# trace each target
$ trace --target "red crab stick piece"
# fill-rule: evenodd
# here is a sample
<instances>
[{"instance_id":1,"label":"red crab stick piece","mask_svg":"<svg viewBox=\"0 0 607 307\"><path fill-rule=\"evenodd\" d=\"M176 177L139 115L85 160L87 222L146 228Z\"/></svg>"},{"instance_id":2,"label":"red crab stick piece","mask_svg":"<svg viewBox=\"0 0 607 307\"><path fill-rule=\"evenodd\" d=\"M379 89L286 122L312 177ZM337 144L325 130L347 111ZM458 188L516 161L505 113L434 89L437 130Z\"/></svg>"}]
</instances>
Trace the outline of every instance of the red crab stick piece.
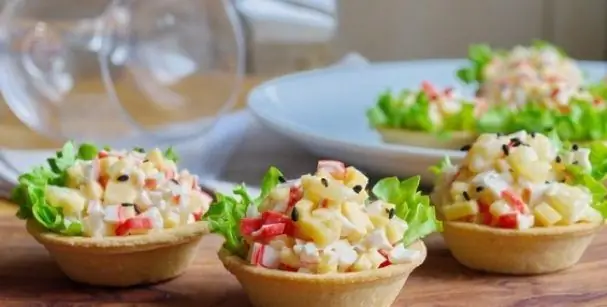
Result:
<instances>
[{"instance_id":1,"label":"red crab stick piece","mask_svg":"<svg viewBox=\"0 0 607 307\"><path fill-rule=\"evenodd\" d=\"M437 98L438 97L438 93L436 89L431 83L427 81L423 81L422 84L422 90L426 93L430 100L433 100Z\"/></svg>"},{"instance_id":2,"label":"red crab stick piece","mask_svg":"<svg viewBox=\"0 0 607 307\"><path fill-rule=\"evenodd\" d=\"M501 197L509 204L518 212L523 213L525 210L526 206L523 200L517 195L513 192L509 190L505 190L501 192Z\"/></svg>"},{"instance_id":3,"label":"red crab stick piece","mask_svg":"<svg viewBox=\"0 0 607 307\"><path fill-rule=\"evenodd\" d=\"M124 236L136 231L148 230L153 228L153 225L151 219L146 217L136 217L128 219L122 223L116 228L115 233L118 236Z\"/></svg>"}]
</instances>

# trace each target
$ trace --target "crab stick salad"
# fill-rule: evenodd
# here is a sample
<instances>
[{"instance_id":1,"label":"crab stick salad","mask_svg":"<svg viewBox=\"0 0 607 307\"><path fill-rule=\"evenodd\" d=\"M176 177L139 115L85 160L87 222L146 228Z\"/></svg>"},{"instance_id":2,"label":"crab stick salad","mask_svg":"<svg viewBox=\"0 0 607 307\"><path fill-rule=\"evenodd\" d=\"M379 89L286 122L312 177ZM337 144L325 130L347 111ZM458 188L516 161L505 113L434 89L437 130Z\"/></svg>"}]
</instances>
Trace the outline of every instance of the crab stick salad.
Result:
<instances>
[{"instance_id":1,"label":"crab stick salad","mask_svg":"<svg viewBox=\"0 0 607 307\"><path fill-rule=\"evenodd\" d=\"M48 164L35 168L30 172L20 176L18 185L13 192L12 200L20 205L18 216L23 219L32 218L49 231L69 236L82 236L99 238L113 236L125 236L158 231L196 222L207 211L212 200L210 196L199 189L197 177L186 170L178 171L176 164L177 156L171 148L164 152L157 149L146 152L139 148L131 151L119 150L100 150L91 144L83 144L77 148L69 141L56 156L48 159Z\"/></svg>"},{"instance_id":2,"label":"crab stick salad","mask_svg":"<svg viewBox=\"0 0 607 307\"><path fill-rule=\"evenodd\" d=\"M600 181L604 178L607 147L601 144L596 144L590 149L581 147L576 144L564 145L552 133L551 137L536 133L521 132L509 135L489 134L482 134L475 143L465 148L467 154L460 165L452 165L447 158L434 170L438 177L432 197L441 218L446 221L457 221L481 224L493 227L513 229L528 229L534 227L547 227L589 222L602 222L607 212L604 199L607 190Z\"/></svg>"},{"instance_id":3,"label":"crab stick salad","mask_svg":"<svg viewBox=\"0 0 607 307\"><path fill-rule=\"evenodd\" d=\"M234 190L235 196L218 195L218 199L205 216L212 231L225 237L224 249L247 260L252 265L270 269L313 274L356 272L376 269L395 264L409 263L421 256L419 251L407 248L410 244L439 229L441 225L436 219L428 198L417 191L420 178L416 177L400 182L397 178L382 179L371 191L377 199L370 199L367 188L368 179L354 167L347 167L339 161L319 161L316 173L303 175L299 179L286 181L279 170L272 166L263 178L261 195L256 198L249 197L243 185Z\"/></svg>"},{"instance_id":4,"label":"crab stick salad","mask_svg":"<svg viewBox=\"0 0 607 307\"><path fill-rule=\"evenodd\" d=\"M446 131L466 131L473 130L475 126L475 116L481 112L483 107L465 99L456 91L452 88L440 89L428 82L423 82L420 91L405 90L398 95L393 95L389 92L382 93L378 99L376 105L367 111L367 117L372 126L379 128L387 128L426 132L430 133Z\"/></svg>"},{"instance_id":5,"label":"crab stick salad","mask_svg":"<svg viewBox=\"0 0 607 307\"><path fill-rule=\"evenodd\" d=\"M480 93L492 103L507 104L518 107L529 102L542 104L550 108L568 104L570 98L577 94L583 83L583 74L579 67L560 49L548 43L541 41L536 41L530 46L517 46L508 51L502 50L492 50L489 46L481 44L471 46L469 52L470 66L458 70L457 75L465 84L478 83L480 87Z\"/></svg>"}]
</instances>

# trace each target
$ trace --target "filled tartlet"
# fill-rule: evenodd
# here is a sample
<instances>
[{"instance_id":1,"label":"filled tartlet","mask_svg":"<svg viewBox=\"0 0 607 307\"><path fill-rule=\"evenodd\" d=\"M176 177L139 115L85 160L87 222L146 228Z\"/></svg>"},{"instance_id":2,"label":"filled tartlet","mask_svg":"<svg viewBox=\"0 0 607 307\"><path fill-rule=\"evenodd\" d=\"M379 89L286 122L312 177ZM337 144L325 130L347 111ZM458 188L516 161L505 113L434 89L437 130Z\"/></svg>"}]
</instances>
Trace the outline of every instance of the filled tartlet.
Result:
<instances>
[{"instance_id":1,"label":"filled tartlet","mask_svg":"<svg viewBox=\"0 0 607 307\"><path fill-rule=\"evenodd\" d=\"M530 46L517 46L510 50L493 50L488 45L480 44L471 46L469 52L470 65L457 71L457 75L465 84L478 84L478 94L492 104L505 104L519 107L528 103L540 104L551 108L567 104L571 97L575 95L584 82L583 73L574 60L570 58L558 47L542 41L536 41Z\"/></svg>"},{"instance_id":2,"label":"filled tartlet","mask_svg":"<svg viewBox=\"0 0 607 307\"><path fill-rule=\"evenodd\" d=\"M607 118L607 85L603 82L592 84L585 82L583 73L574 60L569 57L560 48L542 41L536 41L530 46L517 46L511 50L492 50L489 46L481 44L471 46L469 53L470 65L457 71L457 75L465 83L477 85L477 100L487 107L479 116L475 130L477 134L488 133L514 133L521 130L544 133L547 129L554 129L561 140L582 143L607 140L607 127L601 123ZM586 124L579 125L580 121Z\"/></svg>"},{"instance_id":3,"label":"filled tartlet","mask_svg":"<svg viewBox=\"0 0 607 307\"><path fill-rule=\"evenodd\" d=\"M442 225L436 220L434 210L429 204L429 198L417 191L420 178L416 177L401 181L394 177L381 180L371 189L375 199L371 200L366 188L368 180L361 172L338 161L320 161L315 174L307 174L296 180L286 181L278 169L271 167L263 179L261 196L254 198L250 197L242 186L234 190L235 196L217 195L217 201L205 216L212 231L226 237L219 256L227 270L236 276L254 305L263 307L284 306L391 306L411 272L425 260L426 250L421 238L439 229Z\"/></svg>"},{"instance_id":4,"label":"filled tartlet","mask_svg":"<svg viewBox=\"0 0 607 307\"><path fill-rule=\"evenodd\" d=\"M419 91L405 90L395 96L389 91L381 94L378 99L376 105L367 111L367 117L371 126L379 132L385 142L399 144L438 148L458 148L473 141L475 137L476 121L475 117L479 116L483 111L484 105L476 100L466 100L452 88L439 89L428 82L424 82Z\"/></svg>"},{"instance_id":5,"label":"filled tartlet","mask_svg":"<svg viewBox=\"0 0 607 307\"><path fill-rule=\"evenodd\" d=\"M177 156L171 148L164 152L154 149L146 153L143 149L125 150L99 150L93 145L83 144L78 147L68 141L55 157L48 158L48 163L20 176L18 186L13 190L12 200L20 206L17 217L27 220L27 231L39 242L44 245L66 275L76 281L90 284L108 286L126 286L156 282L172 278L184 272L193 259L202 235L207 232L206 223L200 221L213 199L199 189L197 177L186 170L179 171L176 166Z\"/></svg>"},{"instance_id":6,"label":"filled tartlet","mask_svg":"<svg viewBox=\"0 0 607 307\"><path fill-rule=\"evenodd\" d=\"M580 258L603 223L606 210L604 200L607 190L600 181L604 176L604 163L607 147L601 144L594 144L592 150L575 144L563 145L553 133L549 137L542 134L521 132L509 135L483 134L471 145L466 148L467 154L460 165L453 165L446 159L434 170L439 175L432 196L439 218L444 221L444 236L446 243L457 260L470 268L493 272L513 274L535 274L553 272L573 266Z\"/></svg>"}]
</instances>

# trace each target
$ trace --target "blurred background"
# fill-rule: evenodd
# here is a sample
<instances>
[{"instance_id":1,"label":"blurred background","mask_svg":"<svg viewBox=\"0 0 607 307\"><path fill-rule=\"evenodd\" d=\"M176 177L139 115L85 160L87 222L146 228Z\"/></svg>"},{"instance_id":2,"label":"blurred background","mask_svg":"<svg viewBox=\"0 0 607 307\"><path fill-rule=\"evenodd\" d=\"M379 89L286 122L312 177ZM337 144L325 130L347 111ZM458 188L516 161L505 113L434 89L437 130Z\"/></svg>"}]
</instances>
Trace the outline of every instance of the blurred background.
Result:
<instances>
[{"instance_id":1,"label":"blurred background","mask_svg":"<svg viewBox=\"0 0 607 307\"><path fill-rule=\"evenodd\" d=\"M465 57L470 43L486 42L499 47L511 47L517 44L524 44L536 38L550 41L562 47L574 57L579 59L598 60L607 58L607 1L603 0L505 0L381 0L377 1L359 0L236 0L248 25L249 67L251 73L271 74L309 68L331 62L349 52L356 51L371 61L390 61L432 58L444 58Z\"/></svg>"},{"instance_id":2,"label":"blurred background","mask_svg":"<svg viewBox=\"0 0 607 307\"><path fill-rule=\"evenodd\" d=\"M197 133L207 126L198 119L213 119L224 108L244 108L247 92L256 85L275 76L331 65L349 53L357 53L371 61L397 61L430 58L465 58L469 44L484 42L497 47L510 47L542 38L562 47L574 58L586 60L607 60L607 0L330 0L32 0L0 0L0 7L3 11L0 35L4 67L3 99L10 99L19 107L32 103L18 118L7 106L4 100L0 101L0 149L27 149L56 147L62 140L48 135L70 137L84 126L91 130L103 129L123 133L119 124L107 125L119 118L117 114L125 111L145 129L191 120L199 120L195 129L181 129ZM106 14L103 36L110 37L111 56L108 76L115 89L113 94L123 110L117 111L116 105L106 101L108 86L103 83L97 55L99 48L96 23L100 14ZM25 58L27 63L34 62L39 76L15 64ZM161 104L175 99L186 102L170 111ZM39 34L39 46L27 40L30 33ZM110 5L125 9L130 13L124 16L119 10L107 12ZM7 2L17 6L7 14ZM29 128L21 122L29 119ZM237 81L239 73L245 76ZM92 125L93 119L101 125Z\"/></svg>"}]
</instances>

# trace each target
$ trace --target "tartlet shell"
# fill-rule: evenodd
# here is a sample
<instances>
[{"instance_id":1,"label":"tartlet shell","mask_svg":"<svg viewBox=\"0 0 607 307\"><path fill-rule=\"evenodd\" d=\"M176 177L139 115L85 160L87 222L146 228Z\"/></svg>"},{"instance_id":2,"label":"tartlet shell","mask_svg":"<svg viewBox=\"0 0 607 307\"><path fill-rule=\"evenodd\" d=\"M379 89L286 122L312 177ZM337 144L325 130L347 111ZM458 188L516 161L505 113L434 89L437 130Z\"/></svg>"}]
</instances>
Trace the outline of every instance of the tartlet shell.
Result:
<instances>
[{"instance_id":1,"label":"tartlet shell","mask_svg":"<svg viewBox=\"0 0 607 307\"><path fill-rule=\"evenodd\" d=\"M596 234L604 223L581 223L568 226L557 226L542 228L538 227L525 230L519 230L503 229L463 222L444 222L443 237L455 259L465 266L474 269L488 272L517 275L529 275L549 273L569 268L578 262Z\"/></svg>"},{"instance_id":2,"label":"tartlet shell","mask_svg":"<svg viewBox=\"0 0 607 307\"><path fill-rule=\"evenodd\" d=\"M47 231L35 220L27 220L27 231L40 243L44 246L63 272L71 279L77 282L100 286L121 287L155 283L176 277L184 272L194 259L202 236L208 232L208 225L204 222L199 222L148 234L122 237L112 237L96 238L63 236Z\"/></svg>"},{"instance_id":3,"label":"tartlet shell","mask_svg":"<svg viewBox=\"0 0 607 307\"><path fill-rule=\"evenodd\" d=\"M411 272L425 260L427 252L423 242L417 241L409 247L420 251L421 255L415 262L390 266L380 269L354 273L340 273L320 275L298 273L275 270L252 266L223 248L217 253L225 268L238 279L248 296L252 304L257 307L282 307L286 306L295 307L343 307L362 306L385 307L391 306L399 294Z\"/></svg>"},{"instance_id":4,"label":"tartlet shell","mask_svg":"<svg viewBox=\"0 0 607 307\"><path fill-rule=\"evenodd\" d=\"M464 146L473 143L477 136L475 133L463 131L456 131L450 132L450 136L446 139L442 139L431 133L406 130L401 129L377 128L377 130L380 134L384 142L394 144L405 145L429 148L442 149L459 149Z\"/></svg>"}]
</instances>

